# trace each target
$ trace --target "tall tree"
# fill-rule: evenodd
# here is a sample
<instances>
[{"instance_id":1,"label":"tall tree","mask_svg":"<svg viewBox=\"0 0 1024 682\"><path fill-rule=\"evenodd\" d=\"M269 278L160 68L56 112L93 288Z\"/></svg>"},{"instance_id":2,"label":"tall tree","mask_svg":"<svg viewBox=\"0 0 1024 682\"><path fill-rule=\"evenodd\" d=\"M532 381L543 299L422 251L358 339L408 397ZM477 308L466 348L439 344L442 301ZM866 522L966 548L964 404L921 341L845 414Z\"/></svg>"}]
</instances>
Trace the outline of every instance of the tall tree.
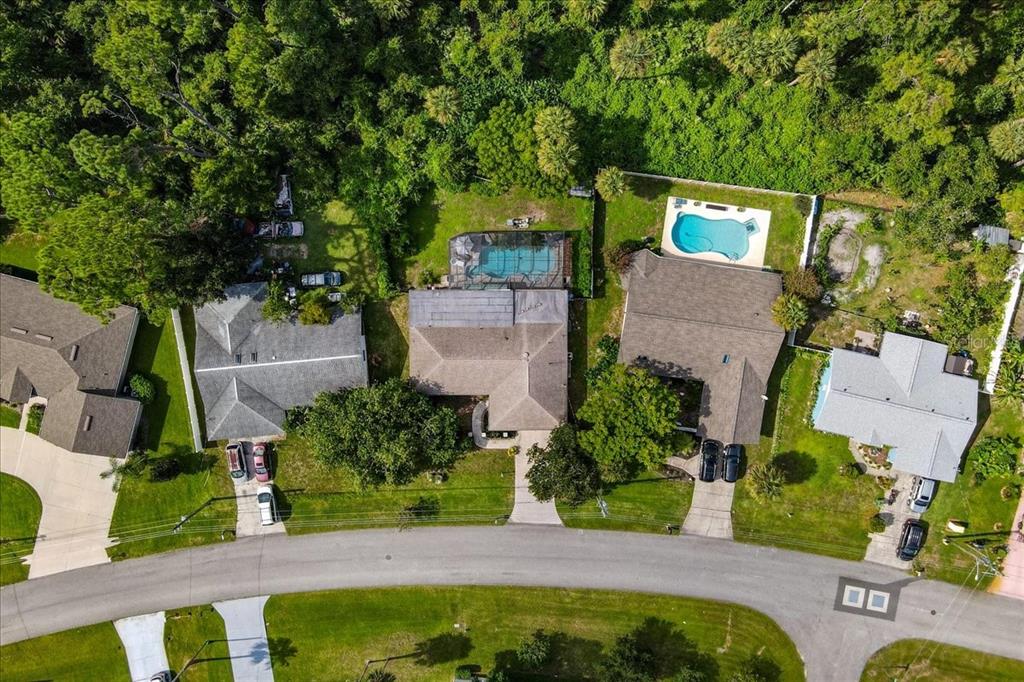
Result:
<instances>
[{"instance_id":1,"label":"tall tree","mask_svg":"<svg viewBox=\"0 0 1024 682\"><path fill-rule=\"evenodd\" d=\"M527 475L530 492L540 501L556 500L575 507L595 497L600 491L601 482L598 466L594 459L579 446L575 426L562 424L552 431L545 447L532 446L527 454L530 465Z\"/></svg>"},{"instance_id":2,"label":"tall tree","mask_svg":"<svg viewBox=\"0 0 1024 682\"><path fill-rule=\"evenodd\" d=\"M968 40L964 38L956 38L948 43L945 47L936 54L935 61L946 73L952 76L964 75L977 62L978 52L976 47Z\"/></svg>"},{"instance_id":3,"label":"tall tree","mask_svg":"<svg viewBox=\"0 0 1024 682\"><path fill-rule=\"evenodd\" d=\"M1017 166L1024 165L1024 116L996 124L989 132L989 143L995 155L1001 159L1012 162Z\"/></svg>"},{"instance_id":4,"label":"tall tree","mask_svg":"<svg viewBox=\"0 0 1024 682\"><path fill-rule=\"evenodd\" d=\"M795 69L798 76L791 81L790 85L800 84L815 90L820 90L830 86L836 75L836 64L835 55L832 51L825 48L816 48L807 52L796 62Z\"/></svg>"},{"instance_id":5,"label":"tall tree","mask_svg":"<svg viewBox=\"0 0 1024 682\"><path fill-rule=\"evenodd\" d=\"M657 58L658 51L651 36L646 32L635 30L625 30L617 37L610 51L610 67L617 81L622 78L640 78L646 76L654 65Z\"/></svg>"},{"instance_id":6,"label":"tall tree","mask_svg":"<svg viewBox=\"0 0 1024 682\"><path fill-rule=\"evenodd\" d=\"M425 97L425 107L429 116L442 125L450 125L460 112L461 103L458 91L453 86L441 85L428 90Z\"/></svg>"}]
</instances>

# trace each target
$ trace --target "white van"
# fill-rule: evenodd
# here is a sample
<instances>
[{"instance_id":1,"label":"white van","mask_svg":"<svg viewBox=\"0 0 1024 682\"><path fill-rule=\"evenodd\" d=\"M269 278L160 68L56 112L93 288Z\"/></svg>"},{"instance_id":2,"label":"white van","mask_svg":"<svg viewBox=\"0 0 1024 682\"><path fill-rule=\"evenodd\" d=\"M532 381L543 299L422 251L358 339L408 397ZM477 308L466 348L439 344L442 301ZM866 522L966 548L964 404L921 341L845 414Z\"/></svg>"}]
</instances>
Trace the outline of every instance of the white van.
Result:
<instances>
[{"instance_id":1,"label":"white van","mask_svg":"<svg viewBox=\"0 0 1024 682\"><path fill-rule=\"evenodd\" d=\"M924 513L928 508L934 498L937 486L937 481L922 477L918 477L915 481L908 503L912 512L917 513Z\"/></svg>"}]
</instances>

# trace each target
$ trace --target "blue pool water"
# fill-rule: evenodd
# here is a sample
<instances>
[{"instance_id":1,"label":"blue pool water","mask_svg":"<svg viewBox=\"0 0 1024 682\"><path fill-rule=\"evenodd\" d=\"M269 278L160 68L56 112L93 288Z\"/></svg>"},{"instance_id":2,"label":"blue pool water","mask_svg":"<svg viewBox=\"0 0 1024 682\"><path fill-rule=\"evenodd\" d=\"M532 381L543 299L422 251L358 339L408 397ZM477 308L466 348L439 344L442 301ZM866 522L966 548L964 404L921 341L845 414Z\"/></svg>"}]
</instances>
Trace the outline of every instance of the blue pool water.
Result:
<instances>
[{"instance_id":1,"label":"blue pool water","mask_svg":"<svg viewBox=\"0 0 1024 682\"><path fill-rule=\"evenodd\" d=\"M482 273L491 277L501 279L516 275L537 276L553 273L557 266L556 259L556 249L548 246L528 247L524 246L514 247L503 247L485 246L481 251L479 259L479 265L472 274Z\"/></svg>"},{"instance_id":2,"label":"blue pool water","mask_svg":"<svg viewBox=\"0 0 1024 682\"><path fill-rule=\"evenodd\" d=\"M746 255L749 249L749 237L758 233L759 229L754 219L741 222L731 218L719 219L712 219L697 215L680 212L672 228L671 235L673 244L682 251L695 254L709 252L717 253L733 261L738 261Z\"/></svg>"},{"instance_id":3,"label":"blue pool water","mask_svg":"<svg viewBox=\"0 0 1024 682\"><path fill-rule=\"evenodd\" d=\"M831 374L831 363L825 367L821 375L818 388L818 392L815 404L812 410L812 424L816 422L824 406L827 389L829 385Z\"/></svg>"}]
</instances>

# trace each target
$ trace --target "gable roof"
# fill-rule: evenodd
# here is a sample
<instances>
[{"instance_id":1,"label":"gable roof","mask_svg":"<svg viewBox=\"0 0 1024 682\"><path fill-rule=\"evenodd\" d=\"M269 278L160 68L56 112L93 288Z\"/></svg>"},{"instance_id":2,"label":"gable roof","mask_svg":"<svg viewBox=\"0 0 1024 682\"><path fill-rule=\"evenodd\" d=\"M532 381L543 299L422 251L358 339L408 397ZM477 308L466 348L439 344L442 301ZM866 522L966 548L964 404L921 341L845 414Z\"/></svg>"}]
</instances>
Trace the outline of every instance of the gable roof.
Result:
<instances>
[{"instance_id":1,"label":"gable roof","mask_svg":"<svg viewBox=\"0 0 1024 682\"><path fill-rule=\"evenodd\" d=\"M568 293L564 290L447 290L410 291L410 373L422 391L434 395L488 396L488 428L494 430L552 429L566 419L568 364L567 341Z\"/></svg>"},{"instance_id":2,"label":"gable roof","mask_svg":"<svg viewBox=\"0 0 1024 682\"><path fill-rule=\"evenodd\" d=\"M780 276L774 273L678 258L660 257L647 250L638 252L623 279L627 297L618 361L643 366L659 376L700 380L704 385L698 434L728 443L754 443L759 440L763 409L763 395L785 333L772 319L769 306L782 291Z\"/></svg>"},{"instance_id":3,"label":"gable roof","mask_svg":"<svg viewBox=\"0 0 1024 682\"><path fill-rule=\"evenodd\" d=\"M205 421L207 439L214 440L282 435L286 409L310 403L321 392L366 385L368 380L364 338L360 312L335 316L329 325L301 325L294 320L274 324L263 319L262 306L267 294L267 283L237 284L225 290L225 300L206 304L195 311L196 330L195 375L206 412Z\"/></svg>"},{"instance_id":4,"label":"gable roof","mask_svg":"<svg viewBox=\"0 0 1024 682\"><path fill-rule=\"evenodd\" d=\"M828 380L814 424L820 430L846 435L866 444L891 447L890 459L896 469L943 481L955 480L962 454L969 443L977 423L978 385L976 379L944 372L948 346L892 332L884 334L878 357L842 349L833 349Z\"/></svg>"},{"instance_id":5,"label":"gable roof","mask_svg":"<svg viewBox=\"0 0 1024 682\"><path fill-rule=\"evenodd\" d=\"M13 403L24 403L35 395L47 398L47 404L40 430L41 437L63 448L85 454L124 456L130 448L141 409L138 401L118 397L138 323L138 311L128 305L111 309L106 323L81 311L75 304L57 299L41 290L35 282L3 274L0 278L0 398Z\"/></svg>"}]
</instances>

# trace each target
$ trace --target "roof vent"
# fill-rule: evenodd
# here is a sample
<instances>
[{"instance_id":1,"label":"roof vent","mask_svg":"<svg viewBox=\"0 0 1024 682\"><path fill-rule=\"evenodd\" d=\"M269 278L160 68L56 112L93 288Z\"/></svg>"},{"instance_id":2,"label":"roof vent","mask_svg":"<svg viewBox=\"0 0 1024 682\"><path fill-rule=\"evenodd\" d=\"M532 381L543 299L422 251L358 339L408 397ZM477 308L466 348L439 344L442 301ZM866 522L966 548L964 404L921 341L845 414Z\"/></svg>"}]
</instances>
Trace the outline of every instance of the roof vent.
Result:
<instances>
[{"instance_id":1,"label":"roof vent","mask_svg":"<svg viewBox=\"0 0 1024 682\"><path fill-rule=\"evenodd\" d=\"M236 364L241 364L242 357L240 353L236 353L234 357L234 360Z\"/></svg>"},{"instance_id":2,"label":"roof vent","mask_svg":"<svg viewBox=\"0 0 1024 682\"><path fill-rule=\"evenodd\" d=\"M253 364L257 363L257 357L258 357L256 352L252 352L250 355L250 360Z\"/></svg>"},{"instance_id":3,"label":"roof vent","mask_svg":"<svg viewBox=\"0 0 1024 682\"><path fill-rule=\"evenodd\" d=\"M730 359L730 355L728 354L724 354L722 360L722 364L728 364Z\"/></svg>"},{"instance_id":4,"label":"roof vent","mask_svg":"<svg viewBox=\"0 0 1024 682\"><path fill-rule=\"evenodd\" d=\"M53 340L53 337L49 335L38 333L37 332L34 336L38 339L44 341L49 342Z\"/></svg>"},{"instance_id":5,"label":"roof vent","mask_svg":"<svg viewBox=\"0 0 1024 682\"><path fill-rule=\"evenodd\" d=\"M71 345L70 354L70 361L74 361L77 359L80 348L78 344Z\"/></svg>"},{"instance_id":6,"label":"roof vent","mask_svg":"<svg viewBox=\"0 0 1024 682\"><path fill-rule=\"evenodd\" d=\"M86 415L83 426L83 431L89 431L91 428L93 417L92 415Z\"/></svg>"},{"instance_id":7,"label":"roof vent","mask_svg":"<svg viewBox=\"0 0 1024 682\"><path fill-rule=\"evenodd\" d=\"M28 333L29 332L25 329L17 327L11 327L10 330L12 333L24 335Z\"/></svg>"}]
</instances>

